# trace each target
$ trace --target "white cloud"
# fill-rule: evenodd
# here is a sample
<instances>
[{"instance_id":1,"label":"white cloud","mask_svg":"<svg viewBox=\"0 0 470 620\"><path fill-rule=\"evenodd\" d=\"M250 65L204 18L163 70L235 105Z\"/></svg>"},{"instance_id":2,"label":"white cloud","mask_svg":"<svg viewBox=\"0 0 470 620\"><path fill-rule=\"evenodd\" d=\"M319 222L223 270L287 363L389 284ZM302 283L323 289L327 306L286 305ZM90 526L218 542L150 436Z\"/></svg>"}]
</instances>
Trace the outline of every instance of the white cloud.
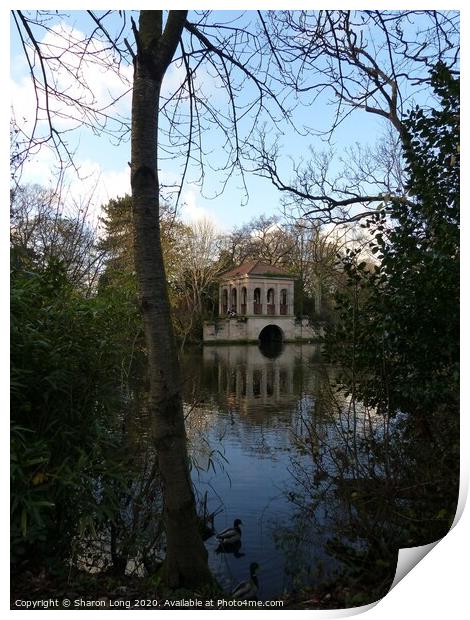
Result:
<instances>
[{"instance_id":1,"label":"white cloud","mask_svg":"<svg viewBox=\"0 0 470 620\"><path fill-rule=\"evenodd\" d=\"M80 178L72 177L72 170L66 183L68 199L80 202L90 201L90 214L94 219L99 215L100 207L112 198L130 193L129 167L121 168L122 156L118 164L108 149L103 149L103 155L87 138L87 123L93 123L95 115L81 111L78 103L93 109L102 108L116 101L106 112L112 117L118 115L126 118L130 115L131 94L125 94L132 84L133 67L129 65L118 68L109 50L99 41L89 41L81 31L63 22L50 27L41 43L52 58L48 80L59 93L66 93L66 99L50 97L49 108L54 126L57 130L68 132L63 134L69 143L71 152L78 144L74 162L80 171ZM35 92L26 64L19 59L12 63L11 95L14 114L17 122L27 135L32 128L36 114L36 96L39 96L40 122L37 127L38 137L46 137L49 131L46 114L44 96ZM58 161L52 148L44 147L26 163L21 183L37 183L47 187L52 186L56 183L55 173ZM200 195L199 190L190 184L182 196L181 216L187 223L207 219L214 222L214 215L199 204ZM187 76L182 62L171 65L165 78L164 91L167 95L174 92ZM200 88L202 83L216 96L216 80L205 71L199 70L195 87ZM159 178L169 184L178 184L179 176L164 165ZM92 155L83 155L85 147L87 152Z\"/></svg>"},{"instance_id":2,"label":"white cloud","mask_svg":"<svg viewBox=\"0 0 470 620\"><path fill-rule=\"evenodd\" d=\"M101 109L118 99L112 111L120 113L129 112L130 108L129 94L125 99L119 99L132 85L133 66L124 64L118 65L117 60L101 41L94 39L88 39L88 36L66 24L60 23L49 30L43 40L46 52L52 57L60 52L60 61L50 60L50 66L53 72L56 90L66 94L70 101L69 105L71 110L75 109L74 100L85 105Z\"/></svg>"},{"instance_id":3,"label":"white cloud","mask_svg":"<svg viewBox=\"0 0 470 620\"><path fill-rule=\"evenodd\" d=\"M105 127L111 131L121 131L125 128L119 123L122 119L126 120L130 117L131 99L130 89L132 84L133 66L124 64L118 65L117 60L101 41L89 38L78 30L62 22L50 28L40 43L43 54L49 58L45 65L49 89L47 105L45 95L41 90L41 86L35 90L29 71L25 74L25 63L17 59L12 60L11 103L14 116L21 129L28 135L32 131L37 111L39 123L36 128L36 138L40 139L48 136L47 107L55 129L62 132L89 126L99 130ZM37 58L31 57L31 61L36 67L36 76L39 85L44 81ZM68 133L67 140L73 141L73 136Z\"/></svg>"},{"instance_id":4,"label":"white cloud","mask_svg":"<svg viewBox=\"0 0 470 620\"><path fill-rule=\"evenodd\" d=\"M131 94L124 94L131 87L133 67L128 65L118 66L110 51L106 49L102 42L88 39L81 31L60 22L49 29L41 42L44 52L51 57L48 67L48 82L55 90L67 96L57 98L50 94L49 108L54 128L60 132L68 143L74 164L79 170L79 177L70 168L64 181L62 194L65 202L90 203L89 214L93 221L99 216L100 206L115 197L130 193L129 169L127 165L120 169L122 156L118 164L113 162L108 147L103 151L109 159L100 162L100 149L87 139L86 128L87 123L99 125L105 121L99 110L113 118L125 118L130 116ZM12 59L11 104L14 117L21 131L19 138L32 132L39 102L39 122L36 127L36 137L39 141L49 135L44 94L35 90L23 55ZM36 183L46 187L56 187L59 159L52 145L44 145L29 157L22 170L21 183ZM83 156L83 147L93 153L89 159ZM86 112L79 104L96 111ZM111 119L109 128L116 128ZM42 79L40 71L37 78Z\"/></svg>"},{"instance_id":5,"label":"white cloud","mask_svg":"<svg viewBox=\"0 0 470 620\"><path fill-rule=\"evenodd\" d=\"M217 229L221 229L220 224L214 214L198 204L197 201L198 192L192 189L185 190L182 195L182 206L180 210L180 214L183 220L188 223L193 223L198 221L209 220Z\"/></svg>"},{"instance_id":6,"label":"white cloud","mask_svg":"<svg viewBox=\"0 0 470 620\"><path fill-rule=\"evenodd\" d=\"M80 173L83 180L79 182L79 186L75 183L75 189L78 190L79 195L89 197L94 211L99 212L100 206L107 203L110 199L120 197L131 193L130 180L130 173L128 167L120 170L104 169L97 162L89 161L81 162L80 169Z\"/></svg>"},{"instance_id":7,"label":"white cloud","mask_svg":"<svg viewBox=\"0 0 470 620\"><path fill-rule=\"evenodd\" d=\"M117 196L123 196L126 194L131 194L130 177L130 168L127 166L126 168L118 171L114 170L104 171L101 176L102 185L103 189L103 193L106 197L106 201Z\"/></svg>"},{"instance_id":8,"label":"white cloud","mask_svg":"<svg viewBox=\"0 0 470 620\"><path fill-rule=\"evenodd\" d=\"M118 169L103 169L98 162L87 160L81 161L77 160L76 164L79 170L79 177L73 170L65 175L61 187L61 198L65 206L76 204L87 206L88 219L95 224L101 213L101 206L107 203L110 199L120 197L131 193L129 167ZM43 149L37 157L33 158L24 169L20 182L24 184L38 184L44 187L55 189L57 182L57 177L53 175L54 165L54 156L49 149Z\"/></svg>"},{"instance_id":9,"label":"white cloud","mask_svg":"<svg viewBox=\"0 0 470 620\"><path fill-rule=\"evenodd\" d=\"M36 103L35 94L32 81L29 76L25 76L16 81L13 79L10 80L11 104L15 119L20 126L25 122L31 124L34 120L36 112Z\"/></svg>"}]
</instances>

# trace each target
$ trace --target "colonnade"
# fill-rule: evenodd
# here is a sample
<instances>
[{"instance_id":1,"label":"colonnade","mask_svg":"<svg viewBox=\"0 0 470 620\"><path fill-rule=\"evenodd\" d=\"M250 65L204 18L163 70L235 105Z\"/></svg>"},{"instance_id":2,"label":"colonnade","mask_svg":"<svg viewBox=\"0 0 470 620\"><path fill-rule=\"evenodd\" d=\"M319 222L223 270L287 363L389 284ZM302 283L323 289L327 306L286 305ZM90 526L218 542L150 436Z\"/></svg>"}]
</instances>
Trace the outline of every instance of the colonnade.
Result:
<instances>
[{"instance_id":1,"label":"colonnade","mask_svg":"<svg viewBox=\"0 0 470 620\"><path fill-rule=\"evenodd\" d=\"M219 289L219 316L226 316L228 313L233 312L238 315L248 315L293 316L294 312L293 307L293 284L290 282L265 282L261 281L244 284L223 283Z\"/></svg>"},{"instance_id":2,"label":"colonnade","mask_svg":"<svg viewBox=\"0 0 470 620\"><path fill-rule=\"evenodd\" d=\"M260 398L263 402L272 399L277 401L280 397L292 395L294 391L293 374L293 368L266 365L262 366L244 366L230 367L219 363L218 370L218 390L220 394L233 394L238 398L244 398L249 399Z\"/></svg>"}]
</instances>

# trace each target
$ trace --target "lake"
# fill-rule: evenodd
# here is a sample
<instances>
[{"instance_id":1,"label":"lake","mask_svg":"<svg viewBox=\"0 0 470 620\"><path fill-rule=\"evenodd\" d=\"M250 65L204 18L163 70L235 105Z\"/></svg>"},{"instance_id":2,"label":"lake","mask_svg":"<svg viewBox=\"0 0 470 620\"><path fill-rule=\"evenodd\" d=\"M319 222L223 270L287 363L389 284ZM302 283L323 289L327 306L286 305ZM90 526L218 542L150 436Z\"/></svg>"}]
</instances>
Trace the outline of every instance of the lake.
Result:
<instances>
[{"instance_id":1,"label":"lake","mask_svg":"<svg viewBox=\"0 0 470 620\"><path fill-rule=\"evenodd\" d=\"M211 570L228 596L237 583L248 578L250 563L259 563L259 600L289 599L296 605L305 601L308 609L369 604L385 595L393 580L399 548L426 544L445 535L453 518L458 494L457 460L448 455L449 417L438 418L435 433L444 448L414 425L414 417L383 408L380 416L373 404L366 406L358 397L360 381L351 381L348 371L323 363L318 344L275 344L266 350L257 345L208 346L186 350L181 356L185 418L192 475L199 515L215 513L214 526L215 533L232 526L235 519L242 520L241 544L236 549L221 549L214 534L205 540ZM116 541L125 554L127 574L154 575L165 555L161 497L153 436L153 423L148 411L148 382L143 379L127 397L122 420L123 446L130 454L129 481L122 491L120 521L115 525ZM97 541L85 541L82 563L89 572L98 572L111 563L109 531ZM132 542L138 532L138 544Z\"/></svg>"},{"instance_id":2,"label":"lake","mask_svg":"<svg viewBox=\"0 0 470 620\"><path fill-rule=\"evenodd\" d=\"M215 519L216 532L232 525L235 518L242 520L242 545L236 553L217 553L218 543L214 536L206 542L210 565L220 584L228 593L238 581L248 578L250 562L259 563L260 601L281 598L284 593L311 583L313 579L329 574L335 567L335 562L324 550L325 539L331 534L328 528L329 517L323 505L314 506L310 519L305 513L305 495L298 473L311 471L312 463L308 450L302 449L302 438L314 412L325 378L325 370L320 361L319 344L287 344L275 350L262 350L256 345L205 346L202 353L197 351L185 355L183 360L184 392L193 481L200 501L206 496L208 512L219 511ZM297 500L302 497L300 516Z\"/></svg>"}]
</instances>

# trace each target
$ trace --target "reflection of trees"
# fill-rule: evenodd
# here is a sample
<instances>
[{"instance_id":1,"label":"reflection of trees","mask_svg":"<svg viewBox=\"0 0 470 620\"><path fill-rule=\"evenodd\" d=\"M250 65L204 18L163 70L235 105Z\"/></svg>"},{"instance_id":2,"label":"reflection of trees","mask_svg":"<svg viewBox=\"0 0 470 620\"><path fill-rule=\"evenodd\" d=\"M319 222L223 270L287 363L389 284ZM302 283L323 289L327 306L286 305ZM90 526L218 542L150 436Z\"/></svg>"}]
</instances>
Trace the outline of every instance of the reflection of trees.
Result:
<instances>
[{"instance_id":1,"label":"reflection of trees","mask_svg":"<svg viewBox=\"0 0 470 620\"><path fill-rule=\"evenodd\" d=\"M275 461L287 452L291 454L290 469L293 483L286 496L293 508L288 523L280 516L273 532L278 548L283 551L293 587L308 583L322 584L314 598L322 600L321 588L328 584L332 605L351 605L367 603L385 594L395 572L398 547L424 544L445 534L453 502L439 500L439 485L446 484L445 476L431 472L429 463L444 454L443 445L438 450L410 430L402 416L393 419L353 398L354 390L339 383L343 376L334 367L323 368L309 355L300 356L295 346L287 347L288 355L275 358L259 358L256 347L212 347L209 354L188 359L185 376L192 377L186 386L186 401L191 412L187 417L188 433L193 452L205 469L221 467L230 477L230 454L223 452L224 443L236 442L248 456ZM296 451L292 456L292 437Z\"/></svg>"},{"instance_id":2,"label":"reflection of trees","mask_svg":"<svg viewBox=\"0 0 470 620\"><path fill-rule=\"evenodd\" d=\"M188 442L188 449L192 467L196 468L196 470L203 470L208 471L211 467L214 471L217 466L222 467L225 459L222 442L225 434L225 427L216 423L218 419L218 413L211 404L203 405L191 404L193 405L185 405L186 431Z\"/></svg>"},{"instance_id":3,"label":"reflection of trees","mask_svg":"<svg viewBox=\"0 0 470 620\"><path fill-rule=\"evenodd\" d=\"M306 533L322 541L328 554L340 563L341 571L335 580L330 576L329 590L336 606L365 604L385 595L394 577L398 548L426 544L443 536L447 532L457 496L456 481L444 476L445 468L439 466L435 459L442 453L415 434L410 434L405 415L392 420L352 398L345 388L325 380L320 386L309 416L303 416L296 436L297 454L292 460L293 490L287 495L296 509L293 527L282 533L282 545L288 557L297 557L299 542ZM442 497L444 484L453 485L455 493Z\"/></svg>"},{"instance_id":4,"label":"reflection of trees","mask_svg":"<svg viewBox=\"0 0 470 620\"><path fill-rule=\"evenodd\" d=\"M276 458L276 449L290 450L290 440L289 431L296 426L299 413L299 404L303 403L304 391L314 392L316 388L316 373L306 372L307 364L316 354L316 346L296 347L292 345L286 348L278 358L265 358L256 346L231 347L218 347L212 350L210 355L206 355L202 369L199 358L186 357L186 375L193 377L188 381L185 397L187 403L196 403L187 419L188 435L191 443L200 456L205 453L206 464L214 451L214 446L208 447L210 433L212 443L219 444L222 437L229 433L235 436L247 452L253 451L261 458L265 457Z\"/></svg>"}]
</instances>

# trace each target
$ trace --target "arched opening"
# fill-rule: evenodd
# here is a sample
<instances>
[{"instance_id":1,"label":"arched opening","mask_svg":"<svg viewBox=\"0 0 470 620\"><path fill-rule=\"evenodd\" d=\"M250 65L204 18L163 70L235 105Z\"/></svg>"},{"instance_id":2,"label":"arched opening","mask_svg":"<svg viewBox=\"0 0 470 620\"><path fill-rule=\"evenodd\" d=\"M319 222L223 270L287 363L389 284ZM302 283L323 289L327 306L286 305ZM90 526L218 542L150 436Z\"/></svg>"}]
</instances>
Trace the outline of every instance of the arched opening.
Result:
<instances>
[{"instance_id":1,"label":"arched opening","mask_svg":"<svg viewBox=\"0 0 470 620\"><path fill-rule=\"evenodd\" d=\"M267 314L270 315L274 315L275 313L275 292L273 288L269 288L267 292Z\"/></svg>"},{"instance_id":2,"label":"arched opening","mask_svg":"<svg viewBox=\"0 0 470 620\"><path fill-rule=\"evenodd\" d=\"M287 289L282 289L280 292L280 315L287 315L288 311L288 294Z\"/></svg>"},{"instance_id":3,"label":"arched opening","mask_svg":"<svg viewBox=\"0 0 470 620\"><path fill-rule=\"evenodd\" d=\"M234 287L231 291L231 308L230 308L232 313L236 313L237 311L237 291Z\"/></svg>"},{"instance_id":4,"label":"arched opening","mask_svg":"<svg viewBox=\"0 0 470 620\"><path fill-rule=\"evenodd\" d=\"M246 315L247 311L247 291L246 287L242 287L241 292L241 307L240 305L242 315Z\"/></svg>"},{"instance_id":5,"label":"arched opening","mask_svg":"<svg viewBox=\"0 0 470 620\"><path fill-rule=\"evenodd\" d=\"M253 313L256 314L260 314L262 313L261 294L261 289L259 288L255 288L254 291L254 302Z\"/></svg>"},{"instance_id":6,"label":"arched opening","mask_svg":"<svg viewBox=\"0 0 470 620\"><path fill-rule=\"evenodd\" d=\"M279 356L283 349L283 343L284 337L282 329L275 325L268 325L262 329L259 335L259 347L263 356L270 358L275 358Z\"/></svg>"},{"instance_id":7,"label":"arched opening","mask_svg":"<svg viewBox=\"0 0 470 620\"><path fill-rule=\"evenodd\" d=\"M258 338L260 343L275 342L283 342L283 333L280 327L276 325L268 325L262 329L260 333Z\"/></svg>"}]
</instances>

